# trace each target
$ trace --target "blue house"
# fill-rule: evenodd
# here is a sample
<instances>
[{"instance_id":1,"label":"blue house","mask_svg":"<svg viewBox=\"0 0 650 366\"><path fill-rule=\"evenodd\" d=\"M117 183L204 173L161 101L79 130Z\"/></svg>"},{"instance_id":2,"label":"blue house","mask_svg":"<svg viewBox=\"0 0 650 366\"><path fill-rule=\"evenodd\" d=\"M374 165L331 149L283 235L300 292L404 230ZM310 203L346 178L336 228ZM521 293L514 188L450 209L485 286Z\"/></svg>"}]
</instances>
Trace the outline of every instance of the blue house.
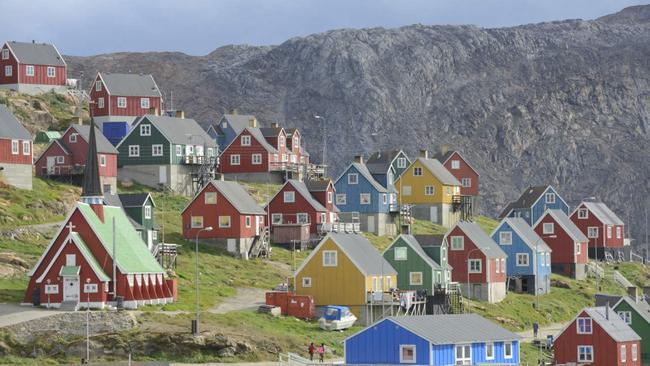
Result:
<instances>
[{"instance_id":1,"label":"blue house","mask_svg":"<svg viewBox=\"0 0 650 366\"><path fill-rule=\"evenodd\" d=\"M410 165L411 161L405 153L401 150L388 150L386 151L379 151L372 154L368 159L366 163L366 166L372 175L374 179L384 187L390 189L394 185L394 180L402 174Z\"/></svg>"},{"instance_id":2,"label":"blue house","mask_svg":"<svg viewBox=\"0 0 650 366\"><path fill-rule=\"evenodd\" d=\"M396 233L396 228L393 217L398 213L397 194L394 189L388 189L376 181L364 163L362 156L357 156L354 162L348 166L334 184L336 193L336 206L340 209L339 217L342 221L360 223L361 230L379 235L391 235Z\"/></svg>"},{"instance_id":3,"label":"blue house","mask_svg":"<svg viewBox=\"0 0 650 366\"><path fill-rule=\"evenodd\" d=\"M444 315L432 315L387 317L344 340L345 363L350 365L373 364L465 365L491 364L506 365L518 365L520 357L519 346L519 336L476 314L448 314Z\"/></svg>"},{"instance_id":4,"label":"blue house","mask_svg":"<svg viewBox=\"0 0 650 366\"><path fill-rule=\"evenodd\" d=\"M532 227L547 209L557 209L562 211L569 216L569 206L551 185L545 186L532 186L526 189L517 201L510 202L503 210L499 216L499 219L510 217L521 217Z\"/></svg>"},{"instance_id":5,"label":"blue house","mask_svg":"<svg viewBox=\"0 0 650 366\"><path fill-rule=\"evenodd\" d=\"M519 292L534 294L545 294L550 292L551 258L551 249L523 218L504 218L492 233L492 238L508 256L507 267L507 274L510 279L510 289Z\"/></svg>"},{"instance_id":6,"label":"blue house","mask_svg":"<svg viewBox=\"0 0 650 366\"><path fill-rule=\"evenodd\" d=\"M257 119L254 115L242 115L235 113L231 114L224 114L217 124L212 124L207 128L206 132L217 144L219 148L219 151L223 151L246 127L259 127Z\"/></svg>"}]
</instances>

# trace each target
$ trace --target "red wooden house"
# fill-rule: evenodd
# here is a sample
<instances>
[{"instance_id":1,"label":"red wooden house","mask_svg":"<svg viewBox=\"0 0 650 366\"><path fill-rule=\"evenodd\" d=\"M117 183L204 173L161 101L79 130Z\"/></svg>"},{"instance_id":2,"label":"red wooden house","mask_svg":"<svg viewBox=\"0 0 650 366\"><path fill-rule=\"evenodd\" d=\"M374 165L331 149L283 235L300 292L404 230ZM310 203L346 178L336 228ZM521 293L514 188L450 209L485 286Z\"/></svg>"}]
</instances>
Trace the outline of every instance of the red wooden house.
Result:
<instances>
[{"instance_id":1,"label":"red wooden house","mask_svg":"<svg viewBox=\"0 0 650 366\"><path fill-rule=\"evenodd\" d=\"M623 247L625 243L625 236L624 223L605 203L592 200L585 200L576 208L570 216L571 220L589 240L589 255L594 258L603 259L606 251L614 251Z\"/></svg>"},{"instance_id":2,"label":"red wooden house","mask_svg":"<svg viewBox=\"0 0 650 366\"><path fill-rule=\"evenodd\" d=\"M256 248L256 243L263 244L268 239L265 221L265 212L239 183L235 182L213 180L201 190L181 213L183 236L188 239L200 238L206 240L211 240L226 247L229 252L247 259L251 254L251 249ZM204 229L211 227L209 231Z\"/></svg>"},{"instance_id":3,"label":"red wooden house","mask_svg":"<svg viewBox=\"0 0 650 366\"><path fill-rule=\"evenodd\" d=\"M149 114L160 114L151 112L161 111L162 101L162 95L151 74L98 73L91 86L89 93L91 101L90 108L90 114L103 132L103 126L106 122L127 123L130 127L136 118Z\"/></svg>"},{"instance_id":4,"label":"red wooden house","mask_svg":"<svg viewBox=\"0 0 650 366\"><path fill-rule=\"evenodd\" d=\"M457 151L446 151L438 154L434 157L461 183L460 191L461 207L462 205L461 219L469 219L479 213L479 180L480 176L477 170L473 168L471 164Z\"/></svg>"},{"instance_id":5,"label":"red wooden house","mask_svg":"<svg viewBox=\"0 0 650 366\"><path fill-rule=\"evenodd\" d=\"M60 139L51 142L35 163L36 176L61 180L67 180L78 183L80 182L87 162L88 141L90 132L90 126L73 124L68 128ZM96 133L97 147L97 158L102 189L106 192L117 193L117 158L118 152L98 129Z\"/></svg>"},{"instance_id":6,"label":"red wooden house","mask_svg":"<svg viewBox=\"0 0 650 366\"><path fill-rule=\"evenodd\" d=\"M17 90L22 93L35 94L52 91L65 92L67 77L67 66L63 58L54 45L34 42L28 43L11 41L4 44L0 50L0 88Z\"/></svg>"},{"instance_id":7,"label":"red wooden house","mask_svg":"<svg viewBox=\"0 0 650 366\"><path fill-rule=\"evenodd\" d=\"M126 308L135 308L140 305L171 302L175 299L176 281L167 278L164 270L150 252L140 235L131 224L126 213L122 208L105 205L100 182L98 161L89 160L85 170L81 200L70 213L36 264L28 274L29 282L24 298L24 304L46 305L73 311L81 307L103 308L108 305L117 306L119 297ZM90 134L90 142L87 153L90 157L97 153L95 141L96 130L92 127Z\"/></svg>"},{"instance_id":8,"label":"red wooden house","mask_svg":"<svg viewBox=\"0 0 650 366\"><path fill-rule=\"evenodd\" d=\"M332 224L336 219L336 215L334 211L324 206L312 194L305 183L297 180L287 180L283 187L274 195L265 209L271 217L271 225L296 224L310 224L310 232L313 236L318 233L320 229L323 229L322 224Z\"/></svg>"},{"instance_id":9,"label":"red wooden house","mask_svg":"<svg viewBox=\"0 0 650 366\"><path fill-rule=\"evenodd\" d=\"M493 303L499 302L506 297L506 263L507 255L492 238L485 233L478 224L472 222L460 221L445 235L446 244L449 248L448 253L448 263L453 267L452 274L452 281L458 282L465 296Z\"/></svg>"},{"instance_id":10,"label":"red wooden house","mask_svg":"<svg viewBox=\"0 0 650 366\"><path fill-rule=\"evenodd\" d=\"M319 180L306 180L305 184L308 190L317 201L326 208L329 213L329 222L332 223L337 221L337 215L340 211L334 203L335 191L334 185L331 179L323 179Z\"/></svg>"},{"instance_id":11,"label":"red wooden house","mask_svg":"<svg viewBox=\"0 0 650 366\"><path fill-rule=\"evenodd\" d=\"M30 134L5 105L0 104L0 181L24 189L32 189L32 166L33 142Z\"/></svg>"},{"instance_id":12,"label":"red wooden house","mask_svg":"<svg viewBox=\"0 0 650 366\"><path fill-rule=\"evenodd\" d=\"M603 307L584 308L577 316L560 334L553 343L555 364L560 365L622 366L641 366L640 337L613 310L607 306Z\"/></svg>"},{"instance_id":13,"label":"red wooden house","mask_svg":"<svg viewBox=\"0 0 650 366\"><path fill-rule=\"evenodd\" d=\"M551 261L551 268L553 272L572 277L576 279L584 279L586 275L586 265L588 261L588 238L573 223L563 211L558 209L549 209L544 213L533 227L535 231L553 251L553 255Z\"/></svg>"}]
</instances>

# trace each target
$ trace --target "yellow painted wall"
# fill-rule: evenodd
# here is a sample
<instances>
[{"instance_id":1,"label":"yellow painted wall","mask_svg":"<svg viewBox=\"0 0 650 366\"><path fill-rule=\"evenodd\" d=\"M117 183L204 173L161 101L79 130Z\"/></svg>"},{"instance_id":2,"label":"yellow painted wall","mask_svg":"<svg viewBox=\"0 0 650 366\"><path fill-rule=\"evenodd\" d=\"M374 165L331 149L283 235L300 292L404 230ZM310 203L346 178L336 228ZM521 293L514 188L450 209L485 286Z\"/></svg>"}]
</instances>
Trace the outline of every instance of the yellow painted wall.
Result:
<instances>
[{"instance_id":1,"label":"yellow painted wall","mask_svg":"<svg viewBox=\"0 0 650 366\"><path fill-rule=\"evenodd\" d=\"M384 274L384 288L387 292L390 288L396 288L397 286L397 280L395 275L390 275ZM376 277L378 282L377 286L380 291L381 287L380 283L381 273L380 274L370 275L366 278L366 284L368 291L371 291L373 287L372 288L373 281L373 277ZM390 277L390 282L389 280Z\"/></svg>"},{"instance_id":2,"label":"yellow painted wall","mask_svg":"<svg viewBox=\"0 0 650 366\"><path fill-rule=\"evenodd\" d=\"M460 187L443 185L420 161L418 157L403 173L395 182L395 186L398 191L400 203L405 204L433 204L444 203L451 204L454 191L459 192ZM425 195L425 186L432 185L436 188L433 195ZM421 168L423 172L421 176L414 176L413 173L415 167ZM404 186L411 186L411 195L403 195Z\"/></svg>"}]
</instances>

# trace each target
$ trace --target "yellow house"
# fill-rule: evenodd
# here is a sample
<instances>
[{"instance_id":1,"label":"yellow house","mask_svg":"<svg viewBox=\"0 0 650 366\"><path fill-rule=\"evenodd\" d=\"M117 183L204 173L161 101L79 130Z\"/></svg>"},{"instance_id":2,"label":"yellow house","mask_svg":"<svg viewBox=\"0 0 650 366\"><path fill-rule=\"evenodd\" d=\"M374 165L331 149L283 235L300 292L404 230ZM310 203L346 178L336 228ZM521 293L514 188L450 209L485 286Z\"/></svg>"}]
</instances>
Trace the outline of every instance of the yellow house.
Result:
<instances>
[{"instance_id":1,"label":"yellow house","mask_svg":"<svg viewBox=\"0 0 650 366\"><path fill-rule=\"evenodd\" d=\"M429 158L428 152L423 151L420 157L414 160L411 164L396 180L394 184L398 192L398 203L403 204L413 204L412 215L416 218L433 222L450 228L460 219L460 213L454 209L454 199L460 199L460 183L437 159Z\"/></svg>"},{"instance_id":2,"label":"yellow house","mask_svg":"<svg viewBox=\"0 0 650 366\"><path fill-rule=\"evenodd\" d=\"M296 283L296 293L300 295L312 295L317 306L332 305L340 305L347 306L359 319L363 319L370 292L386 290L396 287L397 282L396 277L397 273L391 265L375 249L369 241L363 235L342 233L329 233L304 261L294 274Z\"/></svg>"}]
</instances>

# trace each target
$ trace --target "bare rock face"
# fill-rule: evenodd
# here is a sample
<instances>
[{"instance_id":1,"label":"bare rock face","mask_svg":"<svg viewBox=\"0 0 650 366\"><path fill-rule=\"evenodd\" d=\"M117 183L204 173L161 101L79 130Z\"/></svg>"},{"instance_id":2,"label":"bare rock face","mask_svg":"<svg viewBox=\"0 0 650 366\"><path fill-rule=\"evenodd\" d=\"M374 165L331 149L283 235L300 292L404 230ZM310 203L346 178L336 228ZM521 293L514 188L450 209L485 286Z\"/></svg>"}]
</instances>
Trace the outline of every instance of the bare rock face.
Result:
<instances>
[{"instance_id":1,"label":"bare rock face","mask_svg":"<svg viewBox=\"0 0 650 366\"><path fill-rule=\"evenodd\" d=\"M204 56L194 57L178 53L124 53L81 58L68 57L72 78L83 70L87 78L98 70L152 73L169 100L173 91L174 108L186 109L188 115L206 124L219 118L226 109L237 108L243 113L253 113L266 123L273 121L301 128L309 151L315 161L321 156L323 126L312 115L324 115L327 130L328 160L334 176L358 153L396 146L414 154L419 148L439 149L443 144L462 151L481 174L484 213L494 215L529 184L554 184L571 205L590 195L600 197L629 222L632 232L642 232L643 210L650 202L650 167L648 150L650 101L650 6L638 6L592 21L570 20L488 30L471 26L410 26L394 29L337 30L301 38L295 38L273 47L227 46Z\"/></svg>"}]
</instances>

